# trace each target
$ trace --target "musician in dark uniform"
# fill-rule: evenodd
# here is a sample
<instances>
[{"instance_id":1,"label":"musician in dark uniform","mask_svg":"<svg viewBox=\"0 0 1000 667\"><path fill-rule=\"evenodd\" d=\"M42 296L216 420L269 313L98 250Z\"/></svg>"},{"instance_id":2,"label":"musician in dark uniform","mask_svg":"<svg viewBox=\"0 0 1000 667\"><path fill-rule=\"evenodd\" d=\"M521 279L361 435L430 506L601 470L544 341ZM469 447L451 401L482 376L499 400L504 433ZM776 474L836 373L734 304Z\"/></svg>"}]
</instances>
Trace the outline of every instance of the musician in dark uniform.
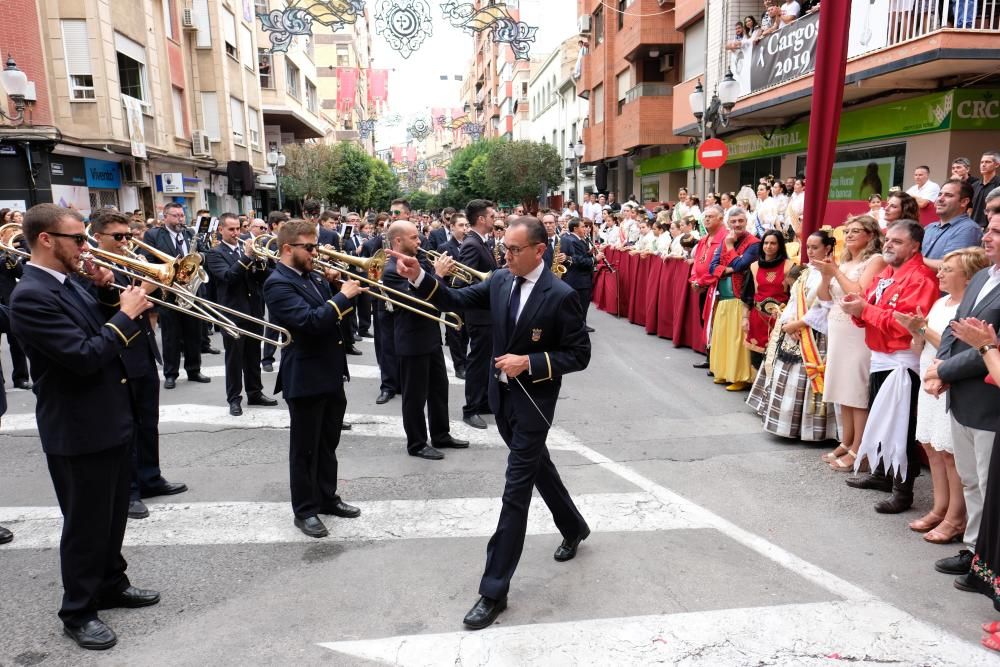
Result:
<instances>
[{"instance_id":1,"label":"musician in dark uniform","mask_svg":"<svg viewBox=\"0 0 1000 667\"><path fill-rule=\"evenodd\" d=\"M455 209L450 207L446 207L442 211L440 227L430 230L426 246L427 250L442 251L444 245L448 243L453 236L452 226Z\"/></svg>"},{"instance_id":2,"label":"musician in dark uniform","mask_svg":"<svg viewBox=\"0 0 1000 667\"><path fill-rule=\"evenodd\" d=\"M174 495L187 491L186 484L170 482L163 478L159 462L159 377L156 364L162 362L148 314L144 312L135 320L142 333L120 353L121 359L125 366L136 418L131 459L131 474L128 518L141 519L149 517L149 511L141 499L165 495ZM101 250L125 256L131 236L128 217L116 210L101 210L91 216L91 233ZM120 293L118 289L92 287L92 293L100 303L105 318L111 318L120 306ZM114 283L127 287L133 282L121 272L114 272ZM156 290L152 283L143 283L142 287L147 294Z\"/></svg>"},{"instance_id":3,"label":"musician in dark uniform","mask_svg":"<svg viewBox=\"0 0 1000 667\"><path fill-rule=\"evenodd\" d=\"M11 295L17 283L23 272L23 262L15 255L4 253L0 257L0 305L9 305ZM12 365L11 379L14 387L25 390L30 389L28 364L25 355L16 338L10 335L7 329L6 333L9 346ZM12 233L17 230L12 227Z\"/></svg>"},{"instance_id":4,"label":"musician in dark uniform","mask_svg":"<svg viewBox=\"0 0 1000 667\"><path fill-rule=\"evenodd\" d=\"M591 531L573 502L549 456L545 441L554 417L562 376L588 367L591 350L576 292L546 270L542 261L546 239L544 228L534 217L519 217L510 222L505 238L508 267L495 273L490 281L455 290L425 272L415 259L394 253L398 273L413 283L416 293L444 311L486 309L490 318L493 367L489 380L489 395L499 431L510 450L499 523L488 545L486 565L479 589L480 597L463 621L474 630L489 626L506 607L508 589L523 548L532 489L537 488L564 539L553 556L558 562L574 558L580 542L588 537ZM445 256L434 263L438 276L448 275L453 260Z\"/></svg>"},{"instance_id":5,"label":"musician in dark uniform","mask_svg":"<svg viewBox=\"0 0 1000 667\"><path fill-rule=\"evenodd\" d=\"M402 397L403 426L407 437L407 451L409 455L431 460L441 460L444 456L440 448L468 448L469 442L451 437L448 416L448 379L441 345L440 326L438 322L401 308L394 315L395 349L399 362ZM416 225L402 220L392 223L387 233L387 242L393 250L409 257L416 257L420 243ZM411 291L410 283L396 272L396 259L388 260L383 275L383 283L389 288L406 293ZM441 315L431 307L424 312L436 316ZM423 415L426 406L427 420ZM433 270L429 263L425 268Z\"/></svg>"},{"instance_id":6,"label":"musician in dark uniform","mask_svg":"<svg viewBox=\"0 0 1000 667\"><path fill-rule=\"evenodd\" d=\"M345 280L336 296L332 293L329 280L337 278L337 272L330 272L325 280L313 274L313 260L316 255L317 238L314 224L304 221L290 221L283 226L278 236L281 260L264 284L264 297L273 322L291 331L293 341L282 351L275 390L284 396L290 415L289 447L291 500L295 526L310 537L325 537L329 533L317 514L328 514L349 518L360 516L360 510L343 502L337 492L337 453L346 406L344 383L349 377L340 322L351 311L350 299L362 291L358 281Z\"/></svg>"},{"instance_id":7,"label":"musician in dark uniform","mask_svg":"<svg viewBox=\"0 0 1000 667\"><path fill-rule=\"evenodd\" d=\"M376 404L384 404L401 392L402 384L400 377L399 361L395 348L395 339L394 327L396 312L392 305L381 299L376 299L374 321L375 347L376 359L380 370L381 382L379 395L376 399ZM408 220L410 215L410 205L406 199L396 199L390 205L391 221ZM362 256L371 258L378 250L383 249L383 234L376 233L363 244Z\"/></svg>"},{"instance_id":8,"label":"musician in dark uniform","mask_svg":"<svg viewBox=\"0 0 1000 667\"><path fill-rule=\"evenodd\" d=\"M588 232L587 223L579 218L570 219L567 232L561 236L561 252L567 256L564 265L567 269L562 281L577 291L583 313L585 329L589 333L594 330L586 324L586 318L591 300L593 285L593 275L595 264L595 257L591 252L586 240Z\"/></svg>"},{"instance_id":9,"label":"musician in dark uniform","mask_svg":"<svg viewBox=\"0 0 1000 667\"><path fill-rule=\"evenodd\" d=\"M463 321L462 327L458 330L446 326L445 333L445 340L450 352L456 377L460 379L465 379L468 360L468 354L469 338L467 329L464 323L464 313L456 313ZM468 223L464 215L460 213L451 217L452 235L448 241L437 249L447 254L457 261L459 260L461 245L468 231Z\"/></svg>"},{"instance_id":10,"label":"musician in dark uniform","mask_svg":"<svg viewBox=\"0 0 1000 667\"><path fill-rule=\"evenodd\" d=\"M567 258L566 250L561 247L562 242L557 225L557 220L556 215L550 211L544 214L541 219L545 229L547 237L545 253L543 259L546 268L551 270L554 261L564 265ZM558 244L559 250L558 256L555 252Z\"/></svg>"},{"instance_id":11,"label":"musician in dark uniform","mask_svg":"<svg viewBox=\"0 0 1000 667\"><path fill-rule=\"evenodd\" d=\"M355 298L353 304L355 309L350 316L351 336L346 340L350 340L353 348L355 342L362 338L374 338L371 332L373 319L372 298L364 292ZM347 218L345 233L341 250L345 253L361 258L365 239L361 231L362 223L357 213L349 212ZM351 266L351 272L357 275L365 275L361 268Z\"/></svg>"},{"instance_id":12,"label":"musician in dark uniform","mask_svg":"<svg viewBox=\"0 0 1000 667\"><path fill-rule=\"evenodd\" d=\"M272 211L268 214L267 223L268 229L270 234L277 234L283 224L288 221L289 216L282 211ZM270 343L264 343L262 346L262 356L261 361L262 369L266 372L273 372L273 365L275 361L276 346ZM270 315L268 312L268 320L270 323Z\"/></svg>"},{"instance_id":13,"label":"musician in dark uniform","mask_svg":"<svg viewBox=\"0 0 1000 667\"><path fill-rule=\"evenodd\" d=\"M492 322L488 312L472 310L465 313L465 324L470 340L470 347L466 369L465 386L466 403L463 407L463 421L472 427L486 429L486 423L480 415L491 413L487 393L490 371L490 346ZM487 200L476 199L469 202L466 208L466 218L472 228L462 243L459 262L477 271L488 272L497 269L493 253L487 246L487 240L493 228L495 214L493 203Z\"/></svg>"},{"instance_id":14,"label":"musician in dark uniform","mask_svg":"<svg viewBox=\"0 0 1000 667\"><path fill-rule=\"evenodd\" d=\"M205 255L205 265L212 281L216 284L217 300L219 304L259 319L264 318L264 302L261 288L268 271L254 256L249 242L239 240L240 222L234 213L223 213L219 219L220 243ZM241 400L245 383L248 405L275 406L279 402L263 393L260 364L261 344L258 340L245 336L237 338L224 334L226 398L231 416L242 416ZM259 334L263 334L263 327L248 320L232 317L234 323L239 327Z\"/></svg>"},{"instance_id":15,"label":"musician in dark uniform","mask_svg":"<svg viewBox=\"0 0 1000 667\"><path fill-rule=\"evenodd\" d=\"M10 334L10 329L9 310L7 305L0 304L0 333ZM6 392L3 383L2 373L0 373L0 417L5 414L7 409ZM11 542L14 536L10 530L0 525L0 544L5 544Z\"/></svg>"},{"instance_id":16,"label":"musician in dark uniform","mask_svg":"<svg viewBox=\"0 0 1000 667\"><path fill-rule=\"evenodd\" d=\"M202 321L171 309L163 308L160 313L160 324L162 332L164 389L174 389L179 371L182 344L184 355L184 367L189 381L207 383L212 380L201 373L201 359ZM163 252L176 257L183 257L197 250L193 232L185 223L185 215L182 205L170 201L164 207L164 227L153 239L150 245ZM157 258L150 256L150 260L156 262Z\"/></svg>"},{"instance_id":17,"label":"musician in dark uniform","mask_svg":"<svg viewBox=\"0 0 1000 667\"><path fill-rule=\"evenodd\" d=\"M160 601L159 592L134 588L125 573L126 563L121 553L129 500L130 454L135 420L127 368L120 357L127 347L138 343L142 332L136 319L151 306L142 288L132 287L121 293L119 310L107 320L96 300L70 276L77 273L82 253L87 247L84 222L78 212L51 204L40 204L24 215L24 236L33 253L11 298L11 323L31 363L39 435L63 518L60 558L64 593L59 613L65 633L86 649L106 649L118 642L114 632L97 617L100 608L149 606ZM111 284L112 272L92 266L88 275L99 285Z\"/></svg>"}]
</instances>

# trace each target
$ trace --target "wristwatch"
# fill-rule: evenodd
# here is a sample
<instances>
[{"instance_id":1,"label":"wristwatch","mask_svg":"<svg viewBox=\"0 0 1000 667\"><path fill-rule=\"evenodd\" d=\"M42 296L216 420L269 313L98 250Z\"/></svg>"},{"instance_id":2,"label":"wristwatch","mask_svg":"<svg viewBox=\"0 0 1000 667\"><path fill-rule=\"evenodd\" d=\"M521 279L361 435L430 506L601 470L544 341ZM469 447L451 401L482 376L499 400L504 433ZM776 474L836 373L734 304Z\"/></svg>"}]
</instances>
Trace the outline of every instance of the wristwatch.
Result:
<instances>
[{"instance_id":1,"label":"wristwatch","mask_svg":"<svg viewBox=\"0 0 1000 667\"><path fill-rule=\"evenodd\" d=\"M998 345L994 343L984 345L977 349L981 355L986 355L990 350L994 350L998 349Z\"/></svg>"},{"instance_id":2,"label":"wristwatch","mask_svg":"<svg viewBox=\"0 0 1000 667\"><path fill-rule=\"evenodd\" d=\"M922 337L924 337L926 333L926 326L921 326L923 327L918 328L917 333Z\"/></svg>"}]
</instances>

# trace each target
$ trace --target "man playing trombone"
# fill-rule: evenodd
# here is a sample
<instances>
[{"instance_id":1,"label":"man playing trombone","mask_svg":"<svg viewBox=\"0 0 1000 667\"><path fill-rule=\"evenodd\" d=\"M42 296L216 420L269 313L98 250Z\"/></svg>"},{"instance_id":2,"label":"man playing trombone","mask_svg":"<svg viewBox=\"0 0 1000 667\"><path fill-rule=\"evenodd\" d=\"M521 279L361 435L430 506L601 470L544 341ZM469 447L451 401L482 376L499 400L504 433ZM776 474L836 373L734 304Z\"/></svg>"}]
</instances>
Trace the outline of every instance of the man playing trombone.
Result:
<instances>
[{"instance_id":1,"label":"man playing trombone","mask_svg":"<svg viewBox=\"0 0 1000 667\"><path fill-rule=\"evenodd\" d=\"M318 514L328 514L348 518L360 516L360 510L343 502L337 493L338 465L336 454L346 410L345 380L349 379L341 320L351 312L351 299L363 291L358 281L344 280L338 294L332 294L330 282L339 277L336 271L327 271L325 280L313 274L317 245L316 224L294 219L284 224L278 234L280 260L264 285L264 298L272 320L292 332L292 342L282 351L275 390L284 396L290 415L289 451L291 500L295 526L308 536L318 538L329 534Z\"/></svg>"}]
</instances>

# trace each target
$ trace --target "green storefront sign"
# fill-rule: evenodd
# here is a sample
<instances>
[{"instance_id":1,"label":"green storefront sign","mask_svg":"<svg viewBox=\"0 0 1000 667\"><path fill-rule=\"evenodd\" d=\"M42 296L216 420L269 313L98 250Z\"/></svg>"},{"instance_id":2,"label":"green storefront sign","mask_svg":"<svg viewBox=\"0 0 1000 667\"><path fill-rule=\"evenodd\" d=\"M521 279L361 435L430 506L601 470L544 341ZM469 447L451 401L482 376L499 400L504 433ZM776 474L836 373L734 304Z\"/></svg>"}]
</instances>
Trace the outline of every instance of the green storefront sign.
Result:
<instances>
[{"instance_id":1,"label":"green storefront sign","mask_svg":"<svg viewBox=\"0 0 1000 667\"><path fill-rule=\"evenodd\" d=\"M838 145L902 137L949 130L1000 130L1000 90L977 90L955 89L946 92L929 94L878 106L843 112L838 137ZM747 134L725 139L731 161L752 159L807 150L809 123L803 122L776 130L766 138L759 133ZM684 150L643 160L638 167L639 174L644 176L692 168L694 161L694 148Z\"/></svg>"}]
</instances>

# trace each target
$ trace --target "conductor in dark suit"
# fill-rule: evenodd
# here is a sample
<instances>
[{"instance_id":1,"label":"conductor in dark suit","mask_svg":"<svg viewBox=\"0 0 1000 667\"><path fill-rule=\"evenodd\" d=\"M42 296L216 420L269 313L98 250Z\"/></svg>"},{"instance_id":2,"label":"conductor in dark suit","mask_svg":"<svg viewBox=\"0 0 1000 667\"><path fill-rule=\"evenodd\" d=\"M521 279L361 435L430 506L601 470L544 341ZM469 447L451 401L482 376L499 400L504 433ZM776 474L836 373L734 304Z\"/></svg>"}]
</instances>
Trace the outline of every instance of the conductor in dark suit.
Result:
<instances>
[{"instance_id":1,"label":"conductor in dark suit","mask_svg":"<svg viewBox=\"0 0 1000 667\"><path fill-rule=\"evenodd\" d=\"M344 383L349 377L340 320L351 312L350 299L362 291L358 282L346 280L335 296L328 280L338 275L332 271L325 280L313 274L313 260L316 255L317 235L313 223L293 220L283 226L278 236L281 260L264 284L264 297L273 322L291 331L293 341L282 351L275 390L284 396L290 415L289 447L291 500L295 526L310 537L323 538L329 533L317 515L322 513L349 518L360 516L360 510L343 502L337 492L338 466L336 454L346 410Z\"/></svg>"},{"instance_id":2,"label":"conductor in dark suit","mask_svg":"<svg viewBox=\"0 0 1000 667\"><path fill-rule=\"evenodd\" d=\"M441 343L440 326L438 322L405 309L399 309L394 318L395 350L398 357L402 390L402 409L403 425L407 438L407 451L409 455L431 460L441 460L444 456L440 448L468 448L469 442L451 437L448 416L448 380ZM393 250L408 257L416 257L420 246L418 230L413 223L401 220L393 223L387 232L387 242ZM396 258L390 258L383 274L383 282L386 287L405 293L411 292L410 283L396 272ZM440 316L438 312L432 308L421 309L429 315ZM426 421L424 414L425 406L427 413Z\"/></svg>"},{"instance_id":3,"label":"conductor in dark suit","mask_svg":"<svg viewBox=\"0 0 1000 667\"><path fill-rule=\"evenodd\" d=\"M135 419L126 368L120 355L142 335L136 319L151 306L142 288L130 287L121 294L119 310L106 320L96 300L72 278L80 265L81 253L87 247L84 222L78 212L50 204L40 204L26 212L22 229L33 254L11 299L11 323L30 360L39 435L63 518L60 558L64 595L59 613L65 633L86 649L108 649L118 641L113 631L98 618L99 608L147 606L159 602L159 593L132 587L125 572L127 566L121 552L128 511L131 446ZM93 267L89 275L101 286L114 280L110 271Z\"/></svg>"},{"instance_id":4,"label":"conductor in dark suit","mask_svg":"<svg viewBox=\"0 0 1000 667\"><path fill-rule=\"evenodd\" d=\"M223 213L219 219L220 244L204 255L206 268L216 287L217 300L219 304L259 319L264 318L264 302L261 288L268 270L252 254L250 242L239 240L240 222L234 213ZM242 416L242 393L245 385L248 405L275 406L277 401L263 393L260 365L261 353L261 341L244 336L237 338L224 334L226 395L231 416ZM259 334L263 334L263 326L235 316L234 321L239 327Z\"/></svg>"},{"instance_id":5,"label":"conductor in dark suit","mask_svg":"<svg viewBox=\"0 0 1000 667\"><path fill-rule=\"evenodd\" d=\"M465 323L470 341L465 382L465 393L466 401L463 407L463 421L472 427L486 429L486 423L480 415L491 413L487 392L490 374L491 320L490 313L480 310L465 311ZM476 199L469 202L466 208L466 218L472 228L462 243L459 262L477 271L490 272L497 268L493 253L487 245L488 236L492 233L495 214L492 201Z\"/></svg>"},{"instance_id":6,"label":"conductor in dark suit","mask_svg":"<svg viewBox=\"0 0 1000 667\"><path fill-rule=\"evenodd\" d=\"M464 323L464 313L456 313L463 321L462 327L457 330L448 326L445 331L445 340L450 352L456 377L460 379L465 379L468 360L469 337L467 328ZM468 223L463 213L451 216L452 236L446 243L438 248L439 251L447 254L457 261L459 260L461 245L468 232Z\"/></svg>"},{"instance_id":7,"label":"conductor in dark suit","mask_svg":"<svg viewBox=\"0 0 1000 667\"><path fill-rule=\"evenodd\" d=\"M159 460L159 377L156 362L162 363L154 333L147 312L135 319L141 334L121 352L120 356L125 367L129 386L133 399L133 409L136 417L131 462L130 498L128 512L129 518L142 519L149 516L149 511L141 499L165 495L173 495L188 491L185 484L166 481L162 475ZM115 210L101 210L91 216L91 233L102 250L125 256L131 236L128 217ZM105 319L111 318L120 307L120 291L111 287L99 288L92 284L92 292L100 303ZM119 270L114 275L114 282L124 288L133 282ZM143 290L148 294L155 290L151 283L142 283Z\"/></svg>"},{"instance_id":8,"label":"conductor in dark suit","mask_svg":"<svg viewBox=\"0 0 1000 667\"><path fill-rule=\"evenodd\" d=\"M511 222L505 236L508 267L498 271L486 282L455 290L425 273L416 260L396 253L398 273L412 282L418 295L429 300L442 311L484 309L490 316L493 368L488 382L490 404L495 414L499 432L510 449L499 523L488 545L486 565L479 588L480 598L463 620L473 630L489 626L506 607L508 589L523 548L532 489L537 488L564 539L553 556L558 562L574 558L580 542L590 535L590 529L573 502L548 454L546 439L554 417L562 376L588 367L591 350L576 292L546 271L542 259L546 238L543 226L533 217L518 217ZM434 264L439 276L447 275L452 260L443 257Z\"/></svg>"},{"instance_id":9,"label":"conductor in dark suit","mask_svg":"<svg viewBox=\"0 0 1000 667\"><path fill-rule=\"evenodd\" d=\"M160 324L162 332L164 389L174 389L180 368L181 347L183 346L184 366L189 381L207 383L212 380L201 373L201 345L203 329L201 320L164 307L160 313ZM182 257L197 251L196 242L192 230L185 225L185 215L182 205L170 201L164 207L164 226L159 233L155 235L150 245L163 252L175 257ZM150 261L160 261L154 257L150 257Z\"/></svg>"},{"instance_id":10,"label":"conductor in dark suit","mask_svg":"<svg viewBox=\"0 0 1000 667\"><path fill-rule=\"evenodd\" d=\"M593 287L593 274L595 266L595 257L590 251L586 240L587 230L586 223L578 218L572 218L568 225L568 230L561 238L561 251L566 257L564 264L567 270L563 277L563 281L577 292L583 313L585 328L588 333L594 330L586 324L587 314L591 300Z\"/></svg>"}]
</instances>

